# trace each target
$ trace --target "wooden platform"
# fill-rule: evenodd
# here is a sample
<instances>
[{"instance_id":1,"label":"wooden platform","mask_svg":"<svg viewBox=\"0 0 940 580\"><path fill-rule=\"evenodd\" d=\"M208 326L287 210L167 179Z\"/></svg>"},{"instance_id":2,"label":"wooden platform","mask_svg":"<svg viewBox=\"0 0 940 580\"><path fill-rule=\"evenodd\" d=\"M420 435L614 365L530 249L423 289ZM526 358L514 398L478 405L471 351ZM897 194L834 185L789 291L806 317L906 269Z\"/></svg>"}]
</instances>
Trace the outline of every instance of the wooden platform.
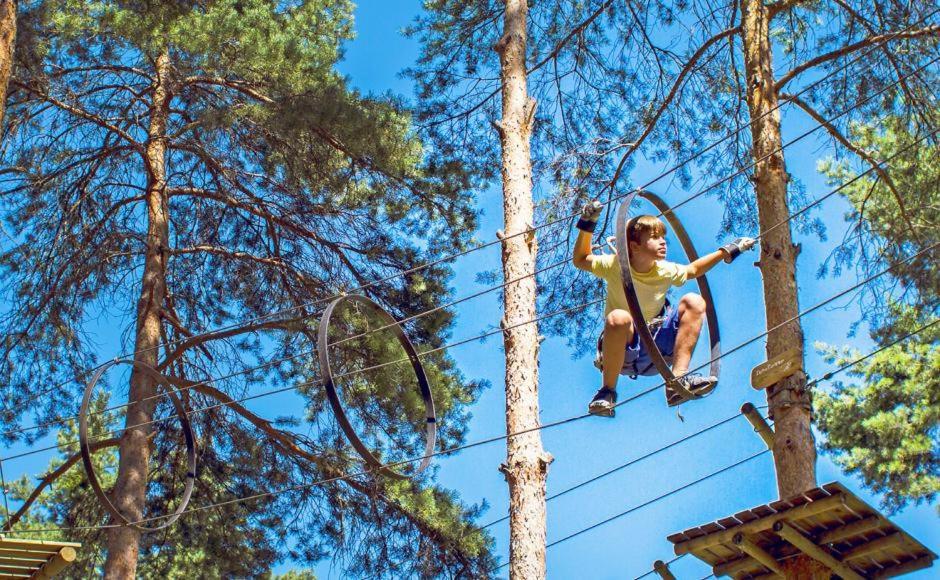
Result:
<instances>
[{"instance_id":1,"label":"wooden platform","mask_svg":"<svg viewBox=\"0 0 940 580\"><path fill-rule=\"evenodd\" d=\"M778 501L747 510L722 519L669 536L677 555L690 553L712 566L715 576L728 576L738 579L779 577L781 563L802 553L820 561L845 580L856 580L862 578L887 578L931 566L936 555L838 483L830 483L787 501Z\"/></svg>"},{"instance_id":2,"label":"wooden platform","mask_svg":"<svg viewBox=\"0 0 940 580\"><path fill-rule=\"evenodd\" d=\"M0 580L15 579L45 579L52 578L74 561L77 555L76 549L80 547L80 543L10 539L0 534Z\"/></svg>"}]
</instances>

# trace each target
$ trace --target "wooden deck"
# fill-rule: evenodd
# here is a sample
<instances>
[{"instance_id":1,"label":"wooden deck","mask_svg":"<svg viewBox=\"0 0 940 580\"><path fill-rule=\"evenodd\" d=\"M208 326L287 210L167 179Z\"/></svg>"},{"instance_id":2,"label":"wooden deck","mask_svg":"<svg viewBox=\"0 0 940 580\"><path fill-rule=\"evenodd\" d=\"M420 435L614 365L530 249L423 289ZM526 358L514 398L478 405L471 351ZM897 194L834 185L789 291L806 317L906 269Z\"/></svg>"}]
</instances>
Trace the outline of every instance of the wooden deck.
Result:
<instances>
[{"instance_id":1,"label":"wooden deck","mask_svg":"<svg viewBox=\"0 0 940 580\"><path fill-rule=\"evenodd\" d=\"M76 549L82 545L77 543L11 539L0 535L0 580L15 579L47 579L52 578L74 561L77 555Z\"/></svg>"},{"instance_id":2,"label":"wooden deck","mask_svg":"<svg viewBox=\"0 0 940 580\"><path fill-rule=\"evenodd\" d=\"M690 553L711 565L716 576L729 576L739 580L778 577L781 563L802 553L820 561L845 580L856 580L862 578L887 578L931 566L936 555L838 483L830 483L785 501L777 501L740 512L731 516L669 536L677 555Z\"/></svg>"}]
</instances>

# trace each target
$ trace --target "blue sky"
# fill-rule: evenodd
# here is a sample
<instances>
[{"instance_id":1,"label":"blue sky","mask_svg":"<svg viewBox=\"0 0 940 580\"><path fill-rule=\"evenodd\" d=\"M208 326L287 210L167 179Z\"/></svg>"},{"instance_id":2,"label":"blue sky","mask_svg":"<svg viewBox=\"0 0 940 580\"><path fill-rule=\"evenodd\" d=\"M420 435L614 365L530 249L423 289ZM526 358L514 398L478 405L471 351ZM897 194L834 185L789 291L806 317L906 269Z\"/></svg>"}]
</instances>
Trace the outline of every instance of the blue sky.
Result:
<instances>
[{"instance_id":1,"label":"blue sky","mask_svg":"<svg viewBox=\"0 0 940 580\"><path fill-rule=\"evenodd\" d=\"M666 535L777 499L771 457L765 455L745 465L548 550L549 577L633 578L650 570L654 560L673 557ZM620 409L615 420L592 418L543 431L543 446L556 457L548 476L549 494L564 489L734 414L745 400L764 405L764 395L749 388L750 368L764 361L764 343L760 341L723 360L721 386L711 398L682 407L686 422L679 421L657 392ZM548 540L558 539L762 450L763 444L742 417L666 452L548 503ZM411 94L411 85L397 74L415 61L417 45L399 33L422 7L414 0L374 1L362 1L356 12L357 39L349 44L340 68L362 92ZM582 414L600 379L588 358L575 359L562 337L545 340L540 363L542 420L546 422ZM729 266L719 266L710 274L725 350L764 330L760 276L749 255ZM505 459L505 444L496 443L437 460L439 484L458 491L465 502L489 504L480 524L506 515L509 491L497 467ZM450 351L465 376L492 382L474 407L466 440L473 441L505 433L502 344L496 337L482 344L474 342ZM816 280L816 265L827 256L835 243L797 237L804 247L798 263L801 307L811 306L855 282L852 278ZM850 325L859 317L856 306L825 308L803 319L807 342L847 343ZM722 210L716 200L703 197L678 211L700 252L716 247ZM502 313L496 292L460 305L453 340L473 336L496 325ZM809 139L788 150L788 166L803 182L811 199L829 191L815 169L820 144ZM498 248L494 246L455 262L455 296L460 297L484 288L475 282L477 272L499 268ZM925 506L906 508L893 520L935 552L940 548L940 534L935 507ZM479 195L480 225L477 238L490 241L502 226L500 189L495 186ZM871 505L879 500L861 489L858 481L845 476L825 457L820 457L817 469L818 482L842 481ZM840 240L846 205L839 199L829 201L818 214L827 224L830 240ZM297 399L286 394L253 401L249 408L269 418L280 414ZM48 453L3 465L8 477L39 473L49 461ZM710 572L707 565L687 557L672 568L678 578L700 578ZM784 112L785 139L811 127L804 117ZM641 161L631 176L634 183L643 183L666 168ZM492 527L498 556L508 556L508 525L504 522ZM621 382L621 399L654 385L654 379ZM810 376L819 376L830 368L810 349L806 361ZM662 187L652 188L674 204L693 193ZM342 572L326 561L315 568L321 578L339 578ZM872 345L863 331L849 342L864 351ZM707 355L701 347L692 363L701 364ZM682 261L674 242L669 258ZM115 341L102 338L103 351ZM929 571L908 576L928 579ZM287 562L278 571L293 567Z\"/></svg>"},{"instance_id":2,"label":"blue sky","mask_svg":"<svg viewBox=\"0 0 940 580\"><path fill-rule=\"evenodd\" d=\"M768 455L548 550L549 577L633 578L649 570L656 559L671 560L672 551L666 535L777 499L772 460ZM562 490L736 413L743 401L765 404L765 396L749 387L750 368L764 361L764 341L760 341L723 360L721 386L711 398L683 407L685 422L679 422L657 392L620 409L615 420L593 418L543 431L543 446L556 457L549 470L548 493ZM762 450L763 444L742 418L548 504L548 540L558 539ZM420 2L406 0L389 2L361 1L356 12L357 39L348 45L340 69L364 92L411 94L411 85L397 73L414 62L418 44L399 33L421 9ZM588 358L574 359L563 338L550 338L542 344L540 363L541 415L544 423L582 413L600 378ZM719 266L709 275L718 312L725 350L764 330L760 274L747 255L728 267ZM504 444L493 444L439 460L439 483L459 491L464 501L491 505L481 524L506 515L509 491L497 467L505 458ZM471 441L505 433L503 355L499 339L480 344L473 343L449 351L467 377L489 379L493 384L475 405L467 439ZM827 256L834 243L797 237L804 247L799 259L801 308L808 307L855 283L853 278L816 280L816 265ZM859 312L854 306L823 308L803 320L807 344L818 341L840 344L848 342L865 351L872 345L865 334L850 340L846 337ZM701 253L715 247L722 210L716 199L700 198L679 212ZM460 306L454 340L473 335L498 321L502 313L495 293ZM788 150L788 168L802 179L812 200L829 190L815 170L820 144L809 138ZM940 542L935 507L923 506L906 509L893 519L935 552ZM457 297L482 289L474 280L476 272L499 267L499 254L495 247L473 254L455 263ZM501 191L494 186L477 199L482 216L477 237L488 242L502 226ZM875 507L879 501L821 455L816 471L819 484L839 480ZM840 240L846 203L830 200L818 214L829 228L829 240ZM707 565L686 557L673 567L678 578L699 578L709 573ZM785 140L811 127L804 117L784 113ZM643 183L667 168L641 162L631 176L634 183ZM492 528L500 557L508 556L508 525L504 522ZM822 375L830 368L810 348L806 362L810 376ZM656 384L649 378L637 385L621 382L621 399ZM662 185L656 190L674 203L692 194ZM339 577L326 564L317 568L323 577ZM671 243L670 258L681 261L677 244ZM698 348L695 361L706 361L706 348ZM930 578L927 571L909 577Z\"/></svg>"}]
</instances>

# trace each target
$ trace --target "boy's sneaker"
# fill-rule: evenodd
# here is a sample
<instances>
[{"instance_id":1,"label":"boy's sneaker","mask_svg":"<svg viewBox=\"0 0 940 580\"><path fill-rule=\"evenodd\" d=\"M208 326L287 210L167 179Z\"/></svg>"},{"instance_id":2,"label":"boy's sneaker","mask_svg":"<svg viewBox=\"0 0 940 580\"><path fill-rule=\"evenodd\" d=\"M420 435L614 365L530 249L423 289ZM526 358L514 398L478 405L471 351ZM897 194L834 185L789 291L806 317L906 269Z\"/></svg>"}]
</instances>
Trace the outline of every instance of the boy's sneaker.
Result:
<instances>
[{"instance_id":1,"label":"boy's sneaker","mask_svg":"<svg viewBox=\"0 0 940 580\"><path fill-rule=\"evenodd\" d=\"M696 373L688 373L676 378L675 382L684 388L692 394L694 398L698 398L708 394L714 389L718 381L717 377L711 376L706 376ZM684 402L684 398L677 392L667 386L667 399L670 406L674 405L680 402Z\"/></svg>"},{"instance_id":2,"label":"boy's sneaker","mask_svg":"<svg viewBox=\"0 0 940 580\"><path fill-rule=\"evenodd\" d=\"M588 410L590 414L613 418L615 415L615 407L617 400L617 396L616 391L607 387L601 387L594 396L589 405Z\"/></svg>"}]
</instances>

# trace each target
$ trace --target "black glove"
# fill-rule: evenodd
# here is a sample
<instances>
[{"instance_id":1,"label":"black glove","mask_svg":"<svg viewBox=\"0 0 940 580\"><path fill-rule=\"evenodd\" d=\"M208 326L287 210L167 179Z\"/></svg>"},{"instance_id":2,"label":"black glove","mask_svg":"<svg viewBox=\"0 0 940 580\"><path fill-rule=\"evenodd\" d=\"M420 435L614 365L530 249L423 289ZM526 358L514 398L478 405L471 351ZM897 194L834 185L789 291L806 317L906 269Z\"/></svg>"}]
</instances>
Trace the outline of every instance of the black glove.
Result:
<instances>
[{"instance_id":1,"label":"black glove","mask_svg":"<svg viewBox=\"0 0 940 580\"><path fill-rule=\"evenodd\" d=\"M741 237L734 240L733 242L723 245L720 249L725 252L724 262L730 263L743 252L752 249L756 242L755 238Z\"/></svg>"},{"instance_id":2,"label":"black glove","mask_svg":"<svg viewBox=\"0 0 940 580\"><path fill-rule=\"evenodd\" d=\"M582 209L580 218L577 223L577 228L582 231L592 233L595 231L599 217L603 209L603 204L597 200L592 200L586 204Z\"/></svg>"}]
</instances>

